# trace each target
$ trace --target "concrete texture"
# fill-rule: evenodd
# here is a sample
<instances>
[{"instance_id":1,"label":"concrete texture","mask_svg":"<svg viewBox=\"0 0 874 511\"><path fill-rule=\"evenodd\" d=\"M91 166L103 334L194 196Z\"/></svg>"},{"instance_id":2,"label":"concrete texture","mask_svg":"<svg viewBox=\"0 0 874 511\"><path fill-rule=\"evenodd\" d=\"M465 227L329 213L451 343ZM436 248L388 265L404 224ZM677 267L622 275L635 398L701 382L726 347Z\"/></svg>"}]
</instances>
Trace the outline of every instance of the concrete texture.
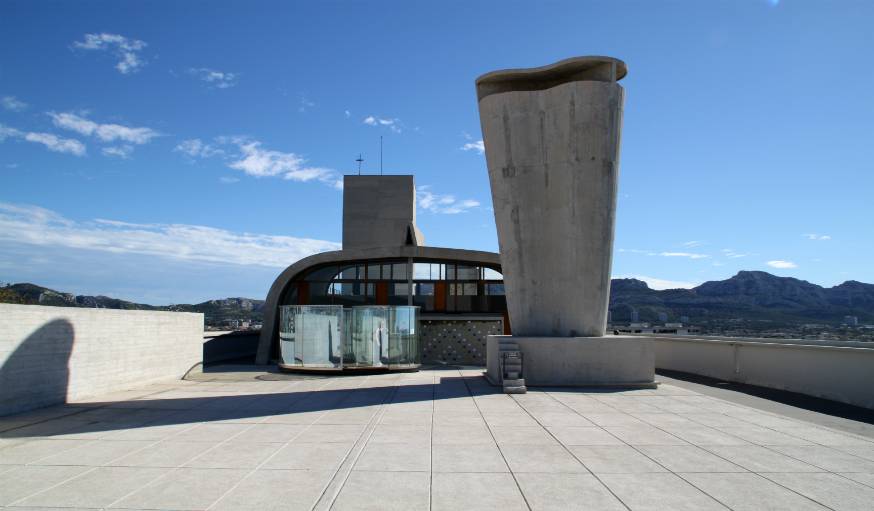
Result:
<instances>
[{"instance_id":1,"label":"concrete texture","mask_svg":"<svg viewBox=\"0 0 874 511\"><path fill-rule=\"evenodd\" d=\"M189 313L96 309L0 304L0 416L119 390L161 380L181 378L193 366L202 361L203 331L203 314Z\"/></svg>"},{"instance_id":2,"label":"concrete texture","mask_svg":"<svg viewBox=\"0 0 874 511\"><path fill-rule=\"evenodd\" d=\"M564 61L541 68L492 72L476 79L480 116L497 227L509 316L514 335L564 337L603 336L607 318L619 167L619 155L624 89L615 82L626 74L623 62L607 57L583 57Z\"/></svg>"},{"instance_id":3,"label":"concrete texture","mask_svg":"<svg viewBox=\"0 0 874 511\"><path fill-rule=\"evenodd\" d=\"M345 175L344 179L343 200L343 234L342 241L344 249L364 248L409 245L424 246L424 237L416 226L415 188L413 175Z\"/></svg>"},{"instance_id":4,"label":"concrete texture","mask_svg":"<svg viewBox=\"0 0 874 511\"><path fill-rule=\"evenodd\" d=\"M224 379L154 384L123 393L0 419L0 505L10 509L56 508L381 510L498 509L542 510L813 509L869 510L874 496L874 438L849 434L699 393L667 383L656 389L623 390L531 388L527 395L504 395L484 381L478 369L373 375L264 381L271 373L230 371Z\"/></svg>"},{"instance_id":5,"label":"concrete texture","mask_svg":"<svg viewBox=\"0 0 874 511\"><path fill-rule=\"evenodd\" d=\"M672 336L653 336L651 341L655 344L656 368L706 376L723 380L789 391L832 400L874 410L874 393L870 387L874 373L874 346L856 342L806 342L797 340L708 338Z\"/></svg>"},{"instance_id":6,"label":"concrete texture","mask_svg":"<svg viewBox=\"0 0 874 511\"><path fill-rule=\"evenodd\" d=\"M654 349L652 340L625 336L561 338L557 337L533 337L490 335L487 340L487 373L490 381L501 382L499 365L498 346L501 339L512 339L523 354L523 375L527 386L637 385L642 386L653 385L654 375Z\"/></svg>"},{"instance_id":7,"label":"concrete texture","mask_svg":"<svg viewBox=\"0 0 874 511\"><path fill-rule=\"evenodd\" d=\"M349 249L319 253L302 259L289 266L280 274L271 286L265 302L263 327L261 331L256 359L256 364L268 364L272 346L278 340L278 310L279 300L289 283L297 276L317 265L350 261L362 261L370 259L385 259L408 258L435 261L443 260L468 262L472 265L487 265L491 267L500 267L500 259L498 254L490 252L436 247L414 246L388 246L384 247Z\"/></svg>"}]
</instances>

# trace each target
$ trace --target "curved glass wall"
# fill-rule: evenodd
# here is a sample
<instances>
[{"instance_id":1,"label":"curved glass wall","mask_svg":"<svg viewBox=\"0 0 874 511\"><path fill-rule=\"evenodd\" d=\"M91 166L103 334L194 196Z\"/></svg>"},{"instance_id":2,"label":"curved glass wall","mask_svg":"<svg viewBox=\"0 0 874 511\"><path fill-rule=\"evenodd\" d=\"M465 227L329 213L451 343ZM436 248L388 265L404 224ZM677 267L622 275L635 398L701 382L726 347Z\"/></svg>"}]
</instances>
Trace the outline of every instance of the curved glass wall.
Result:
<instances>
[{"instance_id":1,"label":"curved glass wall","mask_svg":"<svg viewBox=\"0 0 874 511\"><path fill-rule=\"evenodd\" d=\"M395 369L415 368L419 366L418 314L419 306L358 306L344 309L342 305L300 305L280 307L280 365L285 368L308 369L380 368Z\"/></svg>"}]
</instances>

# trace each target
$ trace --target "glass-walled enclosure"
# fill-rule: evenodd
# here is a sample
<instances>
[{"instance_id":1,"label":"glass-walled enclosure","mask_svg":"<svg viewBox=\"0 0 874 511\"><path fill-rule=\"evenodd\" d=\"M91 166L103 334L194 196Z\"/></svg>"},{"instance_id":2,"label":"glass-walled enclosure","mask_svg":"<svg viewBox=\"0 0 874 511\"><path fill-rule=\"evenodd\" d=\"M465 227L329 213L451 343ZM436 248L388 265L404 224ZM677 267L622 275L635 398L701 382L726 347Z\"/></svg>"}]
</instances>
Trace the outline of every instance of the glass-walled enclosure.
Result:
<instances>
[{"instance_id":1,"label":"glass-walled enclosure","mask_svg":"<svg viewBox=\"0 0 874 511\"><path fill-rule=\"evenodd\" d=\"M347 307L365 305L410 305L420 307L422 313L470 313L503 314L506 309L502 274L496 269L458 261L433 261L409 259L396 260L364 261L318 266L299 276L288 286L281 300L282 305L342 305Z\"/></svg>"},{"instance_id":2,"label":"glass-walled enclosure","mask_svg":"<svg viewBox=\"0 0 874 511\"><path fill-rule=\"evenodd\" d=\"M335 370L359 368L410 369L419 367L419 362L418 306L357 306L345 308L341 305L324 305L288 305L280 307L280 327L279 338L281 367L292 369Z\"/></svg>"}]
</instances>

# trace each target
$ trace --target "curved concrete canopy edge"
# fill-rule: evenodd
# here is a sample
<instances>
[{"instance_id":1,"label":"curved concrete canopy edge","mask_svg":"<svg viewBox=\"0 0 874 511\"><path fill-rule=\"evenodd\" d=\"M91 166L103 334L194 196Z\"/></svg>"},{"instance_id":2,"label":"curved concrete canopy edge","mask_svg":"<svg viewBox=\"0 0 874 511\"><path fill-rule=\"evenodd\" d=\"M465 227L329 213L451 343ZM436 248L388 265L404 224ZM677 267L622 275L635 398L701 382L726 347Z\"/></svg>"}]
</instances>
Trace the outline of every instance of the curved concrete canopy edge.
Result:
<instances>
[{"instance_id":1,"label":"curved concrete canopy edge","mask_svg":"<svg viewBox=\"0 0 874 511\"><path fill-rule=\"evenodd\" d=\"M277 319L276 314L279 300L284 290L295 277L313 266L329 263L350 262L371 259L414 258L420 259L465 261L470 263L500 268L500 258L498 253L472 250L419 246L399 246L395 247L386 247L351 249L318 253L304 258L294 263L281 272L270 288L264 306L264 318L256 358L256 364L265 364L269 362L271 345L277 334Z\"/></svg>"},{"instance_id":2,"label":"curved concrete canopy edge","mask_svg":"<svg viewBox=\"0 0 874 511\"><path fill-rule=\"evenodd\" d=\"M493 71L482 75L476 79L478 101L490 95L505 92L542 90L554 87L561 84L574 81L605 81L612 82L620 80L627 75L627 66L623 61L612 57L600 56L582 56L565 59L542 67L510 69Z\"/></svg>"}]
</instances>

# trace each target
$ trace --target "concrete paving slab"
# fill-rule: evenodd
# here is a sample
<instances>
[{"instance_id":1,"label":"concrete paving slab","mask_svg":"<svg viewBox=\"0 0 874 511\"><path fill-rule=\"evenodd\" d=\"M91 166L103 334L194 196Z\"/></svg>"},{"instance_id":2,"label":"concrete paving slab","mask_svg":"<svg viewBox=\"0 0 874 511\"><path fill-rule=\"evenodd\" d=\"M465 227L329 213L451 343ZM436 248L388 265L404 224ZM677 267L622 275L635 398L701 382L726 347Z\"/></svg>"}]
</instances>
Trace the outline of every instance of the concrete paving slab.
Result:
<instances>
[{"instance_id":1,"label":"concrete paving slab","mask_svg":"<svg viewBox=\"0 0 874 511\"><path fill-rule=\"evenodd\" d=\"M774 473L765 475L767 478L791 490L832 509L843 511L857 511L870 510L874 499L874 489L835 474L825 473Z\"/></svg>"},{"instance_id":2,"label":"concrete paving slab","mask_svg":"<svg viewBox=\"0 0 874 511\"><path fill-rule=\"evenodd\" d=\"M696 511L719 510L724 511L728 508L676 475L669 473L650 473L646 474L607 474L599 475L600 480L627 506L633 511Z\"/></svg>"},{"instance_id":3,"label":"concrete paving slab","mask_svg":"<svg viewBox=\"0 0 874 511\"><path fill-rule=\"evenodd\" d=\"M309 511L317 501L334 474L334 471L298 470L259 470L251 473L236 485L229 489L210 509L217 511Z\"/></svg>"},{"instance_id":4,"label":"concrete paving slab","mask_svg":"<svg viewBox=\"0 0 874 511\"><path fill-rule=\"evenodd\" d=\"M421 471L426 472L430 470L431 463L430 456L430 449L424 448L418 444L390 443L382 443L378 444L368 444L363 451L354 466L354 470L363 471L402 472Z\"/></svg>"},{"instance_id":5,"label":"concrete paving slab","mask_svg":"<svg viewBox=\"0 0 874 511\"><path fill-rule=\"evenodd\" d=\"M0 506L4 506L54 486L83 473L90 468L82 466L15 466L13 470L8 470L0 474Z\"/></svg>"},{"instance_id":6,"label":"concrete paving slab","mask_svg":"<svg viewBox=\"0 0 874 511\"><path fill-rule=\"evenodd\" d=\"M158 479L114 503L110 508L135 509L202 510L207 508L247 474L247 470L221 469L180 468L167 473Z\"/></svg>"},{"instance_id":7,"label":"concrete paving slab","mask_svg":"<svg viewBox=\"0 0 874 511\"><path fill-rule=\"evenodd\" d=\"M508 473L434 473L432 480L432 501L431 510L436 511L464 509L468 511L491 510L499 509L503 511L527 511L528 507L512 475Z\"/></svg>"},{"instance_id":8,"label":"concrete paving slab","mask_svg":"<svg viewBox=\"0 0 874 511\"><path fill-rule=\"evenodd\" d=\"M641 473L666 472L667 470L630 446L624 445L609 446L570 446L569 448L575 457L582 462L587 469L596 474L623 473Z\"/></svg>"},{"instance_id":9,"label":"concrete paving slab","mask_svg":"<svg viewBox=\"0 0 874 511\"><path fill-rule=\"evenodd\" d=\"M338 511L427 511L429 507L430 485L430 475L426 472L352 472L347 480L331 509Z\"/></svg>"},{"instance_id":10,"label":"concrete paving slab","mask_svg":"<svg viewBox=\"0 0 874 511\"><path fill-rule=\"evenodd\" d=\"M67 507L104 508L133 492L137 491L167 472L169 469L151 468L113 467L98 467L85 472L76 477L20 500L12 504L31 507Z\"/></svg>"},{"instance_id":11,"label":"concrete paving slab","mask_svg":"<svg viewBox=\"0 0 874 511\"><path fill-rule=\"evenodd\" d=\"M719 473L695 473L693 474L680 474L681 477L734 511L820 511L828 509L801 495L785 488L759 475L750 473L737 473L733 474Z\"/></svg>"},{"instance_id":12,"label":"concrete paving slab","mask_svg":"<svg viewBox=\"0 0 874 511\"><path fill-rule=\"evenodd\" d=\"M529 472L552 473L565 473L588 472L581 462L568 452L567 447L556 444L555 445L501 444L500 449L512 472L517 473Z\"/></svg>"},{"instance_id":13,"label":"concrete paving slab","mask_svg":"<svg viewBox=\"0 0 874 511\"><path fill-rule=\"evenodd\" d=\"M138 451L112 461L107 464L113 466L136 467L173 468L181 466L217 446L217 443L199 442L186 442L166 441L153 444Z\"/></svg>"},{"instance_id":14,"label":"concrete paving slab","mask_svg":"<svg viewBox=\"0 0 874 511\"><path fill-rule=\"evenodd\" d=\"M691 446L637 446L638 450L672 472L681 472L685 473L702 472L722 473L729 472L747 472L743 468L699 447Z\"/></svg>"},{"instance_id":15,"label":"concrete paving slab","mask_svg":"<svg viewBox=\"0 0 874 511\"><path fill-rule=\"evenodd\" d=\"M557 438L559 442L565 445L625 445L622 441L602 428L598 427L561 427L547 427L546 429Z\"/></svg>"},{"instance_id":16,"label":"concrete paving slab","mask_svg":"<svg viewBox=\"0 0 874 511\"><path fill-rule=\"evenodd\" d=\"M516 477L525 498L532 511L592 511L596 510L611 511L623 511L627 509L600 481L590 474L574 473L549 474L543 473L520 473Z\"/></svg>"},{"instance_id":17,"label":"concrete paving slab","mask_svg":"<svg viewBox=\"0 0 874 511\"><path fill-rule=\"evenodd\" d=\"M435 472L448 472L452 473L467 472L509 472L508 465L497 446L493 443L487 444L459 445L436 444L432 446L433 464L431 469Z\"/></svg>"},{"instance_id":18,"label":"concrete paving slab","mask_svg":"<svg viewBox=\"0 0 874 511\"><path fill-rule=\"evenodd\" d=\"M263 469L296 469L319 470L335 470L347 455L352 446L351 443L290 443L285 445L264 464Z\"/></svg>"}]
</instances>

